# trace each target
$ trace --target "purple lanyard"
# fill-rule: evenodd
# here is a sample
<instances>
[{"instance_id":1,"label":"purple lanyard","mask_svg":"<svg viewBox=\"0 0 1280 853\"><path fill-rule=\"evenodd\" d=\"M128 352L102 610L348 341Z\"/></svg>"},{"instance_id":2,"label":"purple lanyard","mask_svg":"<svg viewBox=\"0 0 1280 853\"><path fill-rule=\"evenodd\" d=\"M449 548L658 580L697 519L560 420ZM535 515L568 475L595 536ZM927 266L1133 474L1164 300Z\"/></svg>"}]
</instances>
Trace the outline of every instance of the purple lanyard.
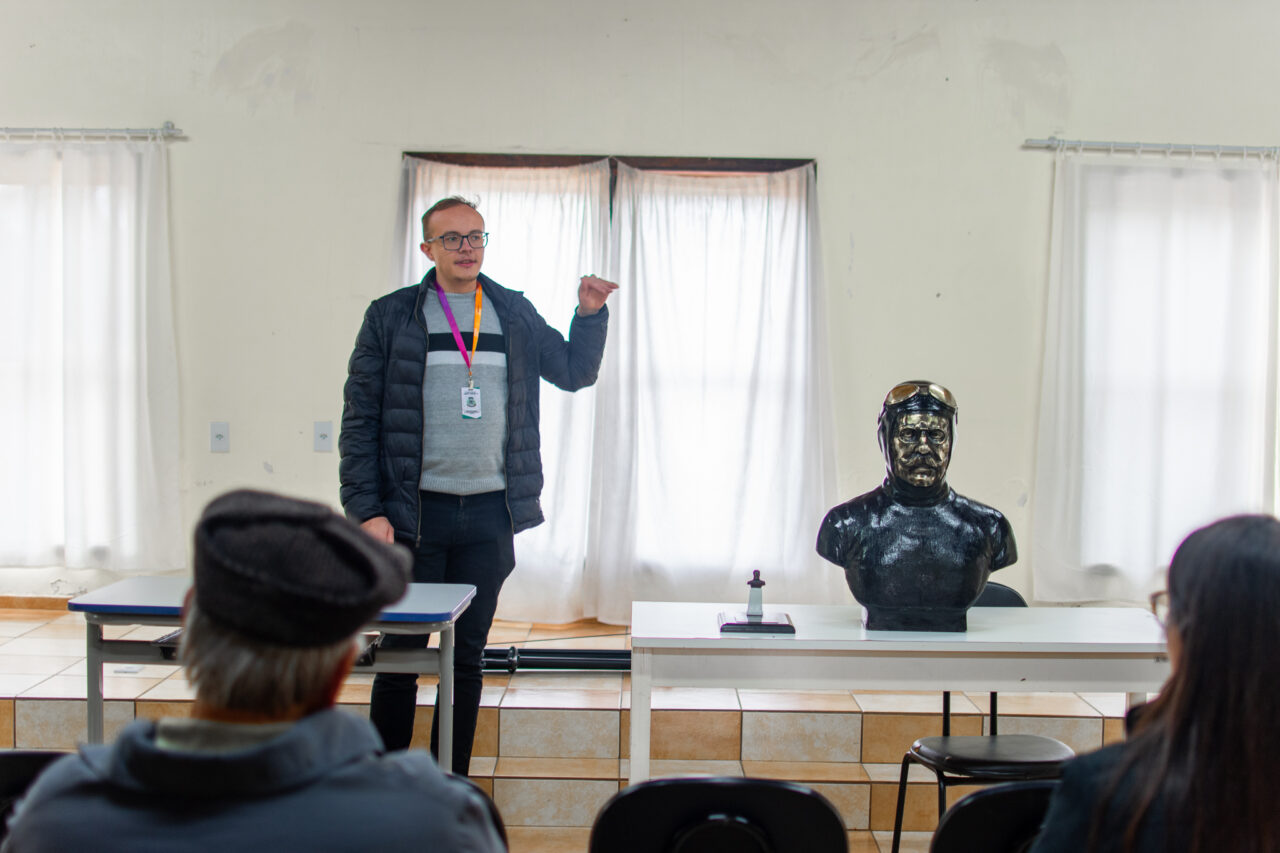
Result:
<instances>
[{"instance_id":1,"label":"purple lanyard","mask_svg":"<svg viewBox=\"0 0 1280 853\"><path fill-rule=\"evenodd\" d=\"M470 381L473 361L479 333L482 311L482 290L480 285L477 281L475 292L475 308L474 312L471 350L469 355L464 344L460 331L443 290L437 285L436 292L458 348L468 369L468 376Z\"/></svg>"}]
</instances>

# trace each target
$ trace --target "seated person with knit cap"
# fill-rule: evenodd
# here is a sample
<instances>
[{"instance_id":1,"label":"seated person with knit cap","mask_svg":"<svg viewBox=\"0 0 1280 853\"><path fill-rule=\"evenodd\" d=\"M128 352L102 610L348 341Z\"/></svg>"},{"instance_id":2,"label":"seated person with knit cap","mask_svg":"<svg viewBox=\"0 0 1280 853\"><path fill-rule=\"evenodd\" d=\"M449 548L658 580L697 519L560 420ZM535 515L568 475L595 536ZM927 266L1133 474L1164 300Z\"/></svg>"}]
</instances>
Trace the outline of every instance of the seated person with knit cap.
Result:
<instances>
[{"instance_id":1,"label":"seated person with knit cap","mask_svg":"<svg viewBox=\"0 0 1280 853\"><path fill-rule=\"evenodd\" d=\"M194 585L185 602L181 658L196 693L190 719L135 720L112 745L87 747L52 764L19 805L2 851L233 850L237 853L341 850L502 851L506 848L482 796L469 783L445 776L427 752L387 752L369 721L334 709L335 699L357 653L357 631L406 591L412 558L407 549L378 542L323 505L252 491L235 491L216 499L206 508L195 530Z\"/></svg>"}]
</instances>

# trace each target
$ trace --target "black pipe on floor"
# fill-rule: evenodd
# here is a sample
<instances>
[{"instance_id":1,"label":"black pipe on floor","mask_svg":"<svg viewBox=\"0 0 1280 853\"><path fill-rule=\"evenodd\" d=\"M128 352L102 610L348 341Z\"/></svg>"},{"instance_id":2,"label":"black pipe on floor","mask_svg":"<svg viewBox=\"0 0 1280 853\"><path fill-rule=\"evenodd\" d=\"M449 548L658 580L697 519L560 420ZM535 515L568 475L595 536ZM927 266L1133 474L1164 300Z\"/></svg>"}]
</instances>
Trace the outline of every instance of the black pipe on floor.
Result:
<instances>
[{"instance_id":1,"label":"black pipe on floor","mask_svg":"<svg viewBox=\"0 0 1280 853\"><path fill-rule=\"evenodd\" d=\"M520 669L583 670L630 671L631 655L630 650L572 649L529 649L512 646L505 649L494 647L486 648L483 653L482 666L485 671L502 671L513 673ZM153 645L161 646L162 653L167 660L176 660L182 629L178 629L152 641ZM365 649L356 664L371 664L374 658L374 651L370 647ZM376 636L370 633L369 638Z\"/></svg>"},{"instance_id":2,"label":"black pipe on floor","mask_svg":"<svg viewBox=\"0 0 1280 853\"><path fill-rule=\"evenodd\" d=\"M487 671L502 671L513 673L520 669L589 670L630 671L631 655L629 650L571 649L528 649L512 646L505 649L495 647L485 648L483 655L483 668Z\"/></svg>"}]
</instances>

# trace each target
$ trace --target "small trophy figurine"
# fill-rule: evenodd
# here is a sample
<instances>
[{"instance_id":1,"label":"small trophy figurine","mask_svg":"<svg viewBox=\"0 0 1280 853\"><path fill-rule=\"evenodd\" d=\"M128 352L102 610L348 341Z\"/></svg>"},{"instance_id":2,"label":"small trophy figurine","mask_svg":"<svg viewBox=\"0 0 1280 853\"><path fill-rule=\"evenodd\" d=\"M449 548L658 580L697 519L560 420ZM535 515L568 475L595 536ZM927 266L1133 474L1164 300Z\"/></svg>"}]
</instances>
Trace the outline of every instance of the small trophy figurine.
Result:
<instances>
[{"instance_id":1,"label":"small trophy figurine","mask_svg":"<svg viewBox=\"0 0 1280 853\"><path fill-rule=\"evenodd\" d=\"M748 619L762 619L763 615L763 600L762 589L765 585L764 581L760 579L760 574L758 570L753 571L753 579L747 583L750 589L749 595L748 606L746 613Z\"/></svg>"},{"instance_id":2,"label":"small trophy figurine","mask_svg":"<svg viewBox=\"0 0 1280 853\"><path fill-rule=\"evenodd\" d=\"M767 619L763 607L763 588L766 582L760 578L760 571L754 570L752 579L748 582L749 592L747 612L719 613L720 633L779 634L795 635L795 628L788 614L777 612L768 614Z\"/></svg>"}]
</instances>

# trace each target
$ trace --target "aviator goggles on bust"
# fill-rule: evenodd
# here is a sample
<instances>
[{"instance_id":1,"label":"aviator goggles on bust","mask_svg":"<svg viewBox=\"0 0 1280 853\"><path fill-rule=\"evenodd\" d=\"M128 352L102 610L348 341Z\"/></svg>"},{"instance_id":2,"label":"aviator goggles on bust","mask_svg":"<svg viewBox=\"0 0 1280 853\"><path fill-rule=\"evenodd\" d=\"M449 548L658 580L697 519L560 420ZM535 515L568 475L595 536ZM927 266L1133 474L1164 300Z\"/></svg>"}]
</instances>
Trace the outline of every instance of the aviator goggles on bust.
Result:
<instances>
[{"instance_id":1,"label":"aviator goggles on bust","mask_svg":"<svg viewBox=\"0 0 1280 853\"><path fill-rule=\"evenodd\" d=\"M886 396L883 405L886 407L899 405L919 395L926 394L954 411L958 410L957 401L948 389L936 383L921 381L910 381L900 383L892 388Z\"/></svg>"}]
</instances>

